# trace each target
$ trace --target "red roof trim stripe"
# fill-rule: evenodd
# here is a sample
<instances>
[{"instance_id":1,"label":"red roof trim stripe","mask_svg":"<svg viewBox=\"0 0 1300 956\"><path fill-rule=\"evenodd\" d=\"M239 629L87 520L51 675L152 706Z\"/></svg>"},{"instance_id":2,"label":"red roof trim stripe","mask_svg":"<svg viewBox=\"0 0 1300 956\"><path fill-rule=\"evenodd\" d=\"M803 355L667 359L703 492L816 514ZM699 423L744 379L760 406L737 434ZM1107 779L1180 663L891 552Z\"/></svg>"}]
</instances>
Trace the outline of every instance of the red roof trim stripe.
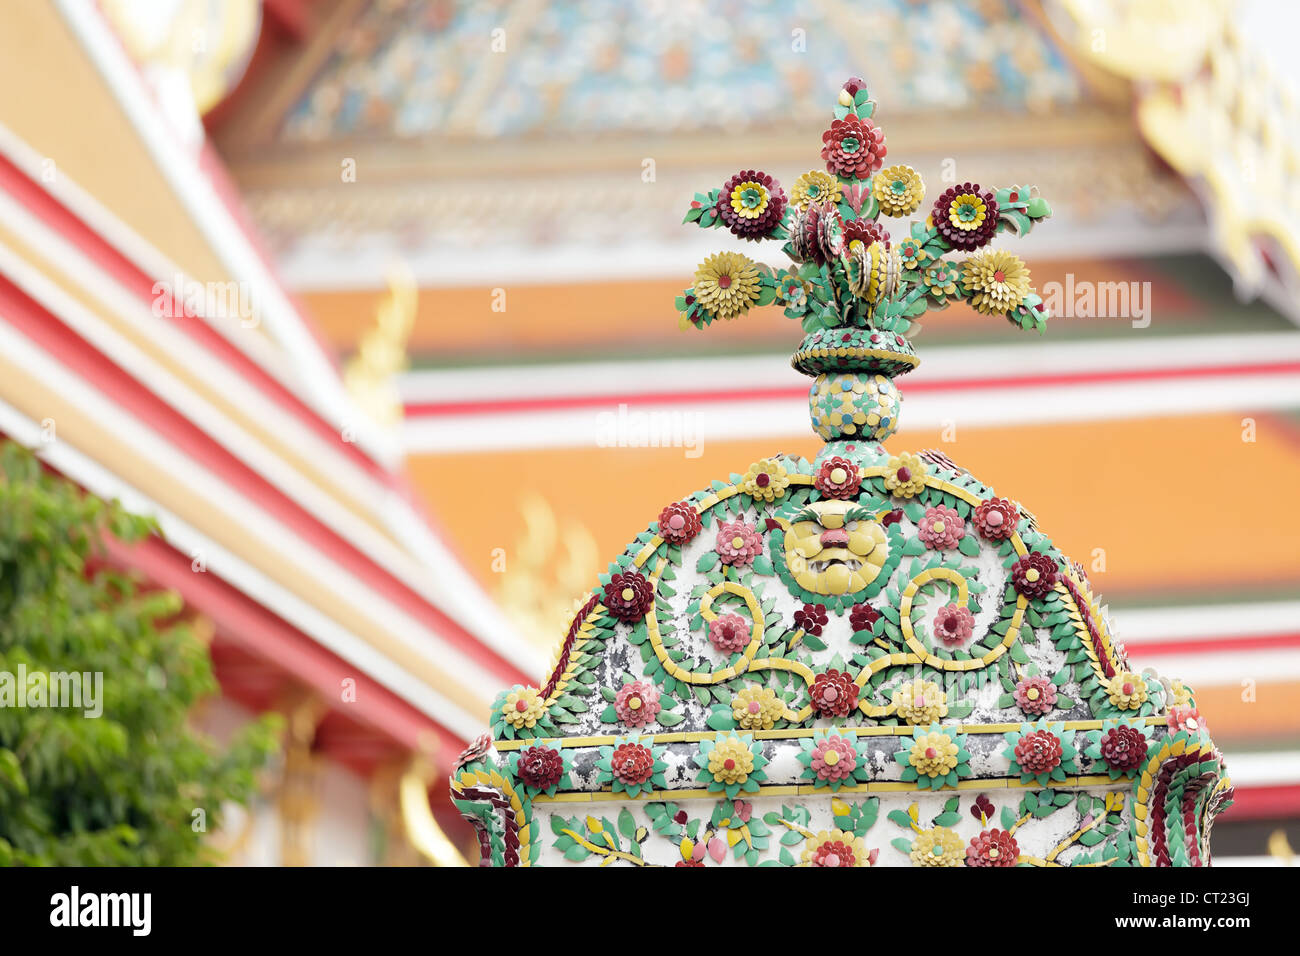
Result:
<instances>
[{"instance_id":1,"label":"red roof trim stripe","mask_svg":"<svg viewBox=\"0 0 1300 956\"><path fill-rule=\"evenodd\" d=\"M674 405L713 402L741 403L777 399L803 400L807 394L807 387L774 386L762 388L621 393L533 398L488 399L434 402L412 402L405 407L408 418L601 408L620 403L631 405ZM954 379L937 381L908 381L904 385L908 394L1049 386L1066 386L1257 374L1300 373L1300 362L1230 364L1180 368L1097 371L1070 373Z\"/></svg>"},{"instance_id":2,"label":"red roof trim stripe","mask_svg":"<svg viewBox=\"0 0 1300 956\"><path fill-rule=\"evenodd\" d=\"M143 303L152 308L156 281L171 281L173 276L152 278L123 255L116 248L0 153L0 189L28 209L30 213L66 239ZM369 456L359 444L342 442L339 432L299 397L200 318L178 320L177 326L214 357L231 369L268 399L287 411L320 437L338 444L341 452L386 486L393 487L393 477L384 466Z\"/></svg>"},{"instance_id":3,"label":"red roof trim stripe","mask_svg":"<svg viewBox=\"0 0 1300 956\"><path fill-rule=\"evenodd\" d=\"M49 354L56 357L75 374L111 398L129 414L148 425L199 466L254 501L303 538L305 542L353 574L501 679L507 685L525 680L516 666L466 631L462 626L298 505L86 342L4 276L0 276L0 307L7 321Z\"/></svg>"}]
</instances>

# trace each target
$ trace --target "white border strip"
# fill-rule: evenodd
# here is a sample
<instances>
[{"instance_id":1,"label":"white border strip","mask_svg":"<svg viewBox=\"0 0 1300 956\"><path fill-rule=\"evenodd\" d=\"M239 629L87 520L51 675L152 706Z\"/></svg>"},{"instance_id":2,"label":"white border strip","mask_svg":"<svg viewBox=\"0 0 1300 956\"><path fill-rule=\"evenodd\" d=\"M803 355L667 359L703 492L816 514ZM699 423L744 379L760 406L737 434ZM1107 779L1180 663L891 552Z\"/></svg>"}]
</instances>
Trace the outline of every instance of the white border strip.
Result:
<instances>
[{"instance_id":1,"label":"white border strip","mask_svg":"<svg viewBox=\"0 0 1300 956\"><path fill-rule=\"evenodd\" d=\"M412 511L408 503L267 399L259 412L287 444L308 459L328 461L337 482L354 488L353 499L370 510L403 543L401 548L320 489L263 444L130 343L38 271L0 243L0 271L10 276L21 288L83 336L112 361L264 477L312 515L352 543L391 574L433 604L448 611L467 630L530 675L544 665L540 653L522 639L503 615L486 621L478 608L492 603ZM247 383L139 303L92 262L7 197L0 194L0 221L5 221L69 277L85 283L99 300L193 368L202 368L207 379L227 394L237 395L250 389ZM413 526L424 528L425 541Z\"/></svg>"},{"instance_id":2,"label":"white border strip","mask_svg":"<svg viewBox=\"0 0 1300 956\"><path fill-rule=\"evenodd\" d=\"M792 369L784 356L772 354L740 357L705 357L484 367L408 372L398 383L406 404L493 399L612 396L632 394L808 386L809 379ZM925 349L919 369L896 380L905 394L908 385L967 381L971 379L1032 377L1096 372L1192 369L1252 362L1300 361L1300 332L1150 337L1122 326L1129 336L1098 341L1029 342L1003 345L940 346Z\"/></svg>"},{"instance_id":3,"label":"white border strip","mask_svg":"<svg viewBox=\"0 0 1300 956\"><path fill-rule=\"evenodd\" d=\"M403 426L403 441L409 455L547 448L608 448L621 440L636 446L640 429L620 424L620 415L645 416L650 435L687 453L709 444L756 438L807 438L810 433L806 398L625 406L612 399L606 407L567 410L410 417ZM902 429L1008 426L1165 417L1228 411L1262 411L1300 407L1300 374L1247 374L1124 383L994 388L955 394L940 392L909 395L903 383Z\"/></svg>"},{"instance_id":4,"label":"white border strip","mask_svg":"<svg viewBox=\"0 0 1300 956\"><path fill-rule=\"evenodd\" d=\"M187 284L192 278L81 188L60 168L56 177L48 181L41 175L44 158L0 122L0 152L47 193L149 276L173 278L180 275ZM246 334L245 330L232 328L228 322L217 321L200 313L198 318L298 398L311 406L310 397L305 394L302 381L293 373L282 352L261 334ZM195 302L197 308L205 303Z\"/></svg>"},{"instance_id":5,"label":"white border strip","mask_svg":"<svg viewBox=\"0 0 1300 956\"><path fill-rule=\"evenodd\" d=\"M1113 637L1127 643L1154 643L1193 640L1205 640L1296 632L1300 632L1300 601L1276 601L1252 603L1233 603L1213 605L1184 605L1149 608L1118 608L1111 610Z\"/></svg>"},{"instance_id":6,"label":"white border strip","mask_svg":"<svg viewBox=\"0 0 1300 956\"><path fill-rule=\"evenodd\" d=\"M1224 756L1233 785L1244 788L1270 786L1285 786L1300 785L1300 752L1290 751L1256 752L1241 752L1229 751Z\"/></svg>"}]
</instances>

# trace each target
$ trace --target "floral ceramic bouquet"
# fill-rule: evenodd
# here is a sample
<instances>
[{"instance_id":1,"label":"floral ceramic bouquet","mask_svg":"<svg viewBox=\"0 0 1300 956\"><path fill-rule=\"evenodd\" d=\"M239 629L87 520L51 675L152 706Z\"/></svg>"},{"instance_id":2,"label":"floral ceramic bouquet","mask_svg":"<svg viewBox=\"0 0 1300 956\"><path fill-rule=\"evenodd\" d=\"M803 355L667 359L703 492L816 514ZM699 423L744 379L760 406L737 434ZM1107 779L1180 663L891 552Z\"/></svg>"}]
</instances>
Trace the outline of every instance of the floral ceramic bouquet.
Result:
<instances>
[{"instance_id":1,"label":"floral ceramic bouquet","mask_svg":"<svg viewBox=\"0 0 1300 956\"><path fill-rule=\"evenodd\" d=\"M796 179L788 196L776 178L758 170L739 171L718 188L696 195L684 220L708 228L725 228L743 240L784 239L783 250L795 264L780 272L736 252L719 252L699 264L693 286L676 299L682 327L705 327L717 319L733 319L760 305L777 304L810 335L836 329L868 330L900 337L916 330L916 320L925 310L944 308L954 299L964 300L981 313L1002 315L1019 327L1043 330L1050 313L1031 285L1028 268L1016 254L986 247L999 232L1026 233L1052 211L1034 187L1011 186L989 191L969 181L943 190L924 221L913 221L907 237L896 243L878 219L909 217L921 207L926 189L919 174L906 164L883 167L887 151L883 130L872 120L876 108L860 78L850 79L842 88L831 126L822 134L825 171L811 170Z\"/></svg>"}]
</instances>

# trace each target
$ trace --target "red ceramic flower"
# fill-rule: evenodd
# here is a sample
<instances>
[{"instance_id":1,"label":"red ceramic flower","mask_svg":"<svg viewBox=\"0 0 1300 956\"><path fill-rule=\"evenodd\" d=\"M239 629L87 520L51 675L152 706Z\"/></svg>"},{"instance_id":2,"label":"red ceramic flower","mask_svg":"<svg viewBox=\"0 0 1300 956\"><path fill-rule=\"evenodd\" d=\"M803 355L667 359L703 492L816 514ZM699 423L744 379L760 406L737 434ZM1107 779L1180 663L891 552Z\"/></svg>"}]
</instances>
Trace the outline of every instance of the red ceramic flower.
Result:
<instances>
[{"instance_id":1,"label":"red ceramic flower","mask_svg":"<svg viewBox=\"0 0 1300 956\"><path fill-rule=\"evenodd\" d=\"M945 550L957 547L958 543L965 535L965 522L955 509L942 505L926 508L924 516L918 524L918 534L926 547L935 550Z\"/></svg>"},{"instance_id":2,"label":"red ceramic flower","mask_svg":"<svg viewBox=\"0 0 1300 956\"><path fill-rule=\"evenodd\" d=\"M991 192L984 191L976 184L966 183L947 189L935 202L931 215L934 226L945 241L955 249L969 251L984 245L994 237L998 221L998 205Z\"/></svg>"},{"instance_id":3,"label":"red ceramic flower","mask_svg":"<svg viewBox=\"0 0 1300 956\"><path fill-rule=\"evenodd\" d=\"M735 613L720 615L709 624L709 640L717 650L725 654L729 654L741 651L748 645L752 637L749 623L739 615Z\"/></svg>"},{"instance_id":4,"label":"red ceramic flower","mask_svg":"<svg viewBox=\"0 0 1300 956\"><path fill-rule=\"evenodd\" d=\"M847 459L837 456L826 459L821 465L815 479L815 486L826 498L851 499L856 497L860 491L862 480L858 467Z\"/></svg>"},{"instance_id":5,"label":"red ceramic flower","mask_svg":"<svg viewBox=\"0 0 1300 956\"><path fill-rule=\"evenodd\" d=\"M1061 763L1062 749L1060 741L1055 734L1046 730L1039 730L1023 735L1015 747L1016 761L1024 771L1034 774L1048 773Z\"/></svg>"},{"instance_id":6,"label":"red ceramic flower","mask_svg":"<svg viewBox=\"0 0 1300 956\"><path fill-rule=\"evenodd\" d=\"M690 859L692 860L682 860L675 863L675 867L704 867L705 865L702 860Z\"/></svg>"},{"instance_id":7,"label":"red ceramic flower","mask_svg":"<svg viewBox=\"0 0 1300 956\"><path fill-rule=\"evenodd\" d=\"M647 680L635 680L624 685L617 691L614 703L616 715L623 724L632 727L640 727L654 720L661 709L660 695L656 686Z\"/></svg>"},{"instance_id":8,"label":"red ceramic flower","mask_svg":"<svg viewBox=\"0 0 1300 956\"><path fill-rule=\"evenodd\" d=\"M887 150L884 141L884 132L869 119L850 114L842 119L833 121L830 128L824 132L821 155L830 173L847 178L866 179L882 167Z\"/></svg>"},{"instance_id":9,"label":"red ceramic flower","mask_svg":"<svg viewBox=\"0 0 1300 956\"><path fill-rule=\"evenodd\" d=\"M677 502L667 506L661 511L658 521L660 537L671 544L682 545L693 539L701 529L701 521L695 508L686 502Z\"/></svg>"},{"instance_id":10,"label":"red ceramic flower","mask_svg":"<svg viewBox=\"0 0 1300 956\"><path fill-rule=\"evenodd\" d=\"M637 785L645 783L653 773L654 759L650 749L640 744L628 743L619 746L614 750L611 760L612 772L617 779L628 785Z\"/></svg>"},{"instance_id":11,"label":"red ceramic flower","mask_svg":"<svg viewBox=\"0 0 1300 956\"><path fill-rule=\"evenodd\" d=\"M1043 598L1054 588L1057 581L1057 569L1054 561L1044 553L1034 551L1019 560L1012 566L1011 575L1014 589L1020 594L1031 600Z\"/></svg>"},{"instance_id":12,"label":"red ceramic flower","mask_svg":"<svg viewBox=\"0 0 1300 956\"><path fill-rule=\"evenodd\" d=\"M1149 744L1144 734L1134 727L1122 725L1111 729L1102 737L1100 746L1102 758L1109 768L1125 772L1136 769L1145 760Z\"/></svg>"},{"instance_id":13,"label":"red ceramic flower","mask_svg":"<svg viewBox=\"0 0 1300 956\"><path fill-rule=\"evenodd\" d=\"M1055 706L1057 697L1056 687L1052 680L1041 675L1026 676L1018 682L1013 692L1014 698L1019 709L1028 714L1041 715L1048 713Z\"/></svg>"},{"instance_id":14,"label":"red ceramic flower","mask_svg":"<svg viewBox=\"0 0 1300 956\"><path fill-rule=\"evenodd\" d=\"M817 604L804 604L794 615L794 627L803 629L805 633L820 637L823 628L828 622L828 613L825 607Z\"/></svg>"},{"instance_id":15,"label":"red ceramic flower","mask_svg":"<svg viewBox=\"0 0 1300 956\"><path fill-rule=\"evenodd\" d=\"M881 242L887 249L890 245L891 240L888 231L875 220L859 219L845 221L843 227L844 239L846 247L855 240L859 241L868 246L873 242Z\"/></svg>"},{"instance_id":16,"label":"red ceramic flower","mask_svg":"<svg viewBox=\"0 0 1300 956\"><path fill-rule=\"evenodd\" d=\"M541 746L532 746L521 751L517 767L518 776L523 783L536 790L546 790L558 783L563 773L563 761L560 753L552 748Z\"/></svg>"},{"instance_id":17,"label":"red ceramic flower","mask_svg":"<svg viewBox=\"0 0 1300 956\"><path fill-rule=\"evenodd\" d=\"M604 604L615 617L627 623L632 623L645 616L653 604L653 586L643 575L634 571L614 573L604 590Z\"/></svg>"},{"instance_id":18,"label":"red ceramic flower","mask_svg":"<svg viewBox=\"0 0 1300 956\"><path fill-rule=\"evenodd\" d=\"M740 567L749 565L762 551L762 539L756 529L743 521L739 520L734 522L725 522L720 524L718 529L715 548L721 559L722 563Z\"/></svg>"},{"instance_id":19,"label":"red ceramic flower","mask_svg":"<svg viewBox=\"0 0 1300 956\"><path fill-rule=\"evenodd\" d=\"M834 717L846 716L856 707L859 692L859 688L848 673L831 669L824 673L816 675L810 694L813 709L821 716Z\"/></svg>"},{"instance_id":20,"label":"red ceramic flower","mask_svg":"<svg viewBox=\"0 0 1300 956\"><path fill-rule=\"evenodd\" d=\"M854 605L850 612L849 618L851 627L854 632L868 631L881 616L880 612L870 605L865 603Z\"/></svg>"},{"instance_id":21,"label":"red ceramic flower","mask_svg":"<svg viewBox=\"0 0 1300 956\"><path fill-rule=\"evenodd\" d=\"M1019 521L1018 506L1006 499L994 497L975 507L972 520L978 532L988 540L1004 540L1010 537Z\"/></svg>"},{"instance_id":22,"label":"red ceramic flower","mask_svg":"<svg viewBox=\"0 0 1300 956\"><path fill-rule=\"evenodd\" d=\"M716 208L723 222L732 233L742 238L753 240L765 238L780 221L787 204L787 197L779 182L769 175L760 171L751 170L736 173L722 187Z\"/></svg>"},{"instance_id":23,"label":"red ceramic flower","mask_svg":"<svg viewBox=\"0 0 1300 956\"><path fill-rule=\"evenodd\" d=\"M962 644L972 636L974 623L974 614L969 608L955 604L950 604L939 609L936 613L934 625L934 635L945 645L951 647Z\"/></svg>"},{"instance_id":24,"label":"red ceramic flower","mask_svg":"<svg viewBox=\"0 0 1300 956\"><path fill-rule=\"evenodd\" d=\"M809 865L816 867L828 867L832 868L853 867L858 865L853 846L843 840L826 839L812 849L809 859Z\"/></svg>"},{"instance_id":25,"label":"red ceramic flower","mask_svg":"<svg viewBox=\"0 0 1300 956\"><path fill-rule=\"evenodd\" d=\"M984 831L972 839L966 850L966 865L976 867L1014 867L1019 856L1018 844L1009 832L996 829Z\"/></svg>"}]
</instances>

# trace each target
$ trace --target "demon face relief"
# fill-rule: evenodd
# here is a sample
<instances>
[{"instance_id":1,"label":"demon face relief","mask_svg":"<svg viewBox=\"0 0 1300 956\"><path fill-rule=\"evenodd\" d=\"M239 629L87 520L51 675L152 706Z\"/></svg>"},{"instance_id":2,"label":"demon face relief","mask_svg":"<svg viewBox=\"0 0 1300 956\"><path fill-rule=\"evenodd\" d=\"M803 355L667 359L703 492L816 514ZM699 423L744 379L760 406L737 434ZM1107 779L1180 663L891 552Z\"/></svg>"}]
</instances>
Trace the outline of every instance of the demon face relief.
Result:
<instances>
[{"instance_id":1,"label":"demon face relief","mask_svg":"<svg viewBox=\"0 0 1300 956\"><path fill-rule=\"evenodd\" d=\"M813 503L792 515L784 535L783 550L786 565L797 583L807 591L823 596L844 596L864 590L877 578L889 555L888 537L875 512L867 507L848 501L826 500Z\"/></svg>"}]
</instances>

